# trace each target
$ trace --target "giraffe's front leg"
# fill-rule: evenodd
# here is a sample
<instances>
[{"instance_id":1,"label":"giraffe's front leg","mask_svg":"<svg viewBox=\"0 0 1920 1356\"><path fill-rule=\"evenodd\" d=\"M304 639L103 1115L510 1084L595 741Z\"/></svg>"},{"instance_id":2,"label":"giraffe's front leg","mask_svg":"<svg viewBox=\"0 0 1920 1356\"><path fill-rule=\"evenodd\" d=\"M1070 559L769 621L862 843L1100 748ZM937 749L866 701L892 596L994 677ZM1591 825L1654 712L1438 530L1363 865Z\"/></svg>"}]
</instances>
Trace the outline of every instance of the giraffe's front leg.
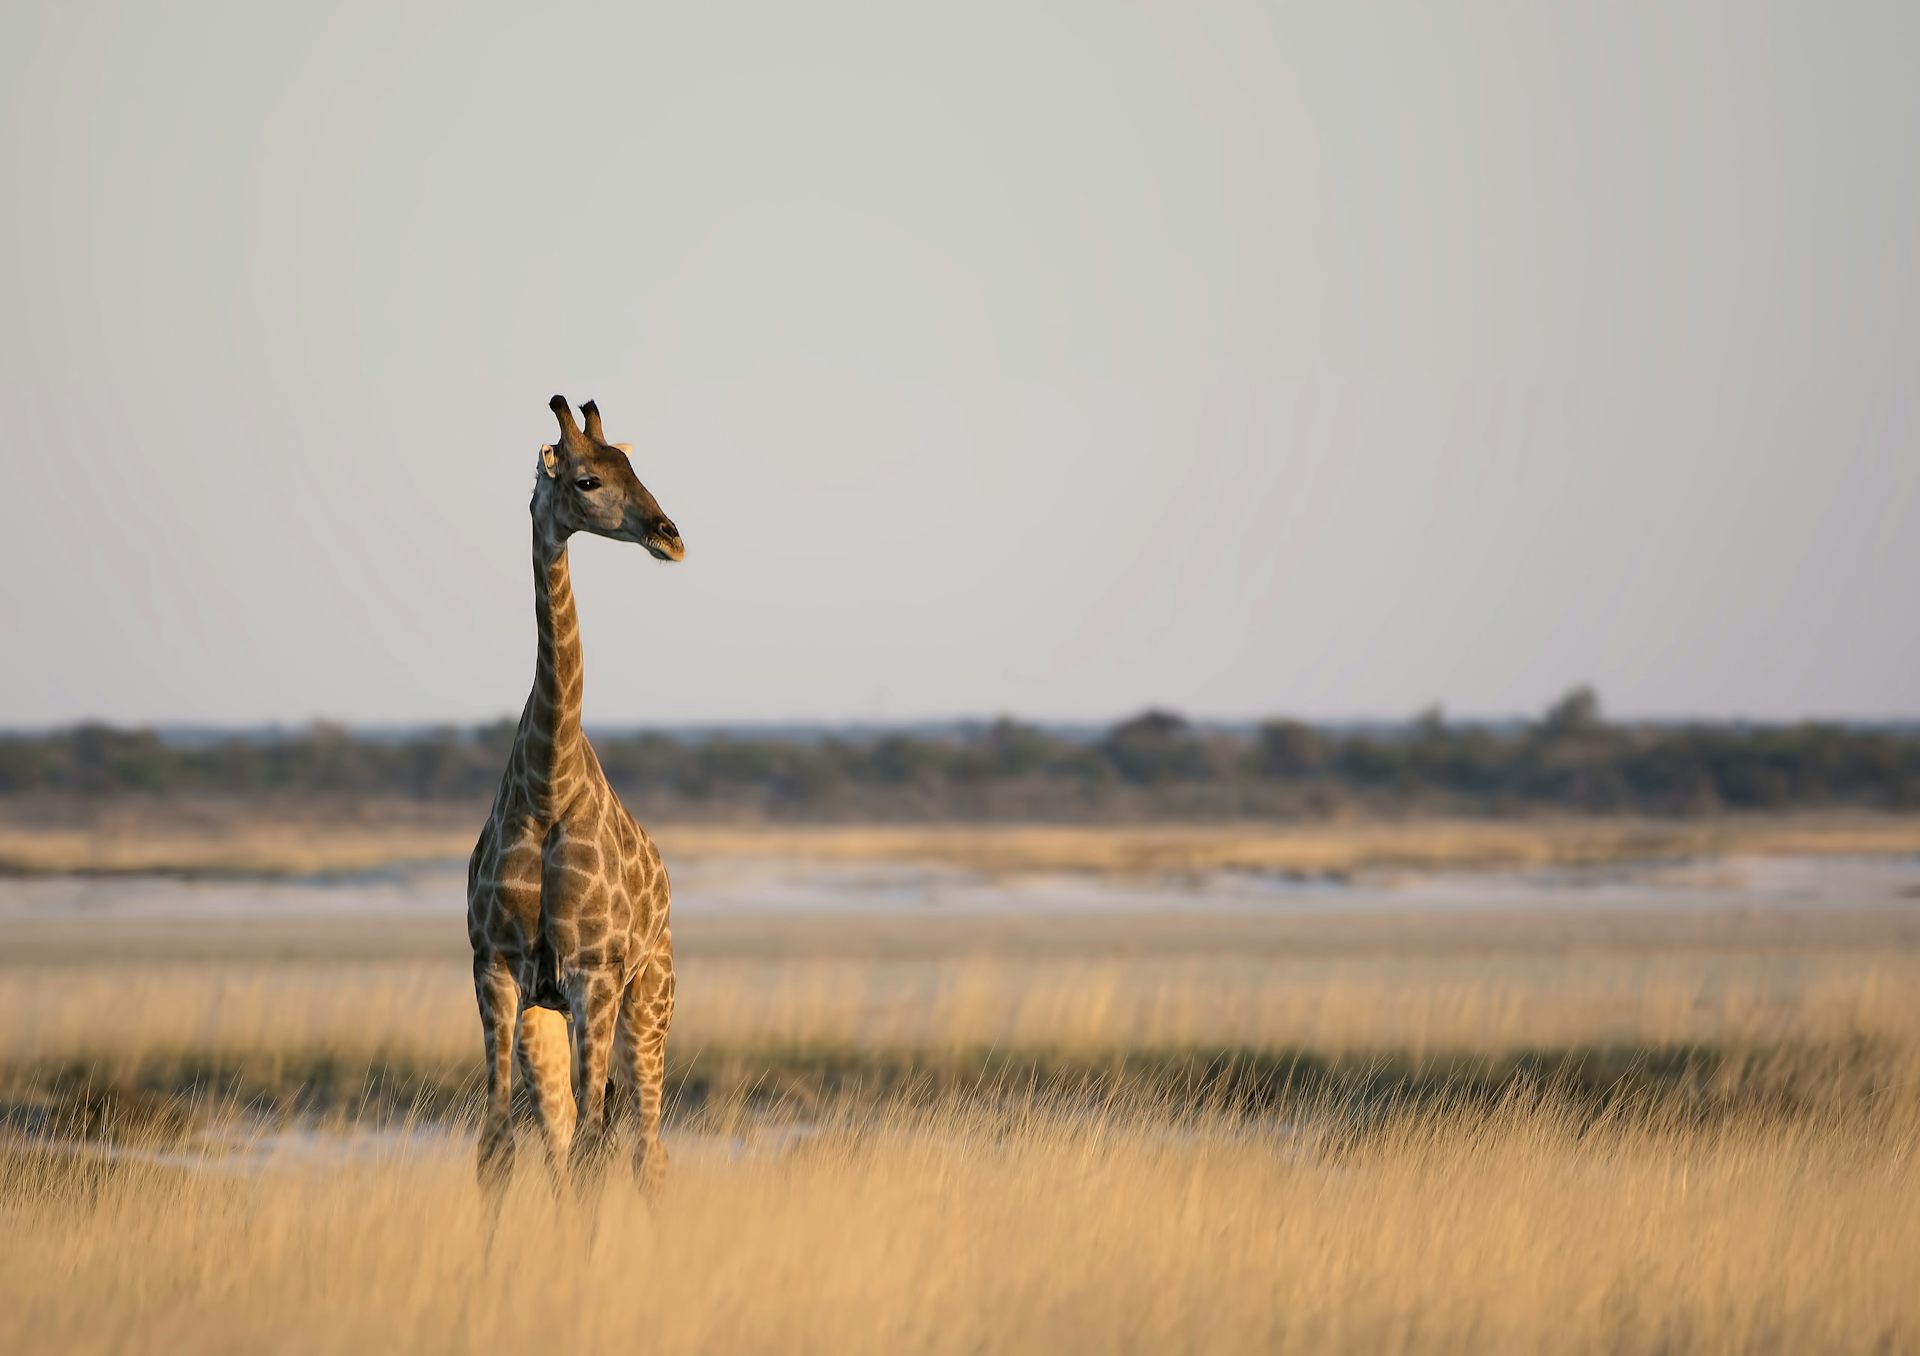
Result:
<instances>
[{"instance_id":1,"label":"giraffe's front leg","mask_svg":"<svg viewBox=\"0 0 1920 1356\"><path fill-rule=\"evenodd\" d=\"M638 973L625 991L622 1024L625 1030L626 1052L631 1061L638 1123L633 1162L635 1175L643 1190L654 1191L663 1183L666 1169L666 1152L660 1141L666 1040L673 1013L675 986L670 936Z\"/></svg>"},{"instance_id":2,"label":"giraffe's front leg","mask_svg":"<svg viewBox=\"0 0 1920 1356\"><path fill-rule=\"evenodd\" d=\"M483 1028L487 1080L485 1105L479 1134L477 1170L481 1187L496 1208L510 1177L514 1153L514 1132L510 1116L511 1072L519 994L511 969L502 959L477 953L474 960L475 991Z\"/></svg>"},{"instance_id":3,"label":"giraffe's front leg","mask_svg":"<svg viewBox=\"0 0 1920 1356\"><path fill-rule=\"evenodd\" d=\"M566 985L574 1026L574 1092L576 1112L571 1161L575 1176L590 1186L598 1180L610 1145L610 1130L606 1116L606 1086L621 992L619 970L603 966L577 971Z\"/></svg>"}]
</instances>

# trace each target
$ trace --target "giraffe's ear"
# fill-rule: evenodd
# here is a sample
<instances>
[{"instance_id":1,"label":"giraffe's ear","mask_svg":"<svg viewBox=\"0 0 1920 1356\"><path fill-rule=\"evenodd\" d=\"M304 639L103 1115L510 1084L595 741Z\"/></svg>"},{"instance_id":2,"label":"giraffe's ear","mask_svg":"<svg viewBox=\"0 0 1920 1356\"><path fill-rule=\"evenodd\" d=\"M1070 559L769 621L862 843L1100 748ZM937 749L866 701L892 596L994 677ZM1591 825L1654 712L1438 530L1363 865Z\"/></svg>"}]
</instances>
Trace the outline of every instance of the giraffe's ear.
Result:
<instances>
[{"instance_id":1,"label":"giraffe's ear","mask_svg":"<svg viewBox=\"0 0 1920 1356\"><path fill-rule=\"evenodd\" d=\"M556 448L552 445L543 445L540 450L541 464L541 469L548 478L554 478L557 474L557 457Z\"/></svg>"},{"instance_id":2,"label":"giraffe's ear","mask_svg":"<svg viewBox=\"0 0 1920 1356\"><path fill-rule=\"evenodd\" d=\"M633 444L629 443L619 443L611 445L631 459L633 452Z\"/></svg>"}]
</instances>

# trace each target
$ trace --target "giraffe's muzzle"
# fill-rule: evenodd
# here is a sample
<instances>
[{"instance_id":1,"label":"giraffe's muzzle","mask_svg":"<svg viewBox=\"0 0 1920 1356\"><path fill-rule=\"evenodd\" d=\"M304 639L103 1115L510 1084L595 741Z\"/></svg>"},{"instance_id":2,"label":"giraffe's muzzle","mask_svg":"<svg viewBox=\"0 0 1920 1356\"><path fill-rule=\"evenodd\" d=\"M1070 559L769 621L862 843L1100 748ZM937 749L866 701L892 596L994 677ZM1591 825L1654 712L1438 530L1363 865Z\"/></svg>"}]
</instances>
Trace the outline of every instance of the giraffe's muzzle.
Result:
<instances>
[{"instance_id":1,"label":"giraffe's muzzle","mask_svg":"<svg viewBox=\"0 0 1920 1356\"><path fill-rule=\"evenodd\" d=\"M662 529L651 530L641 539L646 548L657 559L674 563L685 558L685 546L676 529L670 524L664 524Z\"/></svg>"}]
</instances>

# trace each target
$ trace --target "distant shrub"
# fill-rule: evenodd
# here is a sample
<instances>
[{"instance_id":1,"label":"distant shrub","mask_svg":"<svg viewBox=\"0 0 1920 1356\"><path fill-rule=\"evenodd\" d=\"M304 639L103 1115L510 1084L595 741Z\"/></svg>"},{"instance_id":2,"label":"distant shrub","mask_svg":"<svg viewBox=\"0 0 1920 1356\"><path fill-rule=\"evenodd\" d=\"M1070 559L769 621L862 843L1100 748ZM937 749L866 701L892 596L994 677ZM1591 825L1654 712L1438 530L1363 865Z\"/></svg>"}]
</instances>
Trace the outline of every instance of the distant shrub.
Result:
<instances>
[{"instance_id":1,"label":"distant shrub","mask_svg":"<svg viewBox=\"0 0 1920 1356\"><path fill-rule=\"evenodd\" d=\"M1005 717L938 735L899 730L856 736L694 736L653 731L597 736L594 744L609 778L623 794L657 812L739 812L785 817L964 818L1283 817L1372 808L1487 813L1539 808L1601 813L1673 814L1822 807L1920 808L1920 729L1822 723L1657 725L1609 722L1594 691L1581 687L1550 705L1536 721L1503 725L1452 722L1435 708L1400 726L1341 730L1278 717L1244 731L1202 728L1175 712L1149 709L1091 737L1071 737ZM444 726L402 737L376 736L325 723L298 732L178 742L154 732L92 723L41 734L0 736L0 795L388 795L429 801L481 799L492 793L517 726L504 720L468 730Z\"/></svg>"}]
</instances>

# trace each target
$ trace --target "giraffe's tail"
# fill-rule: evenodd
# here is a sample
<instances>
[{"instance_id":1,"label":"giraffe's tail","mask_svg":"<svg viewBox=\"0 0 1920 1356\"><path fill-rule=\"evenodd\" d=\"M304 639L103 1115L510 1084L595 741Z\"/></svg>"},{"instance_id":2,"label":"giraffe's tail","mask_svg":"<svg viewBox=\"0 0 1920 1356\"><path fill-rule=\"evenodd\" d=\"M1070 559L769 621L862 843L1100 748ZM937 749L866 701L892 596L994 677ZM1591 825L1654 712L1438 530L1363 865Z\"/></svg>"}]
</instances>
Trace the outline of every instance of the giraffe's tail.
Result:
<instances>
[{"instance_id":1,"label":"giraffe's tail","mask_svg":"<svg viewBox=\"0 0 1920 1356\"><path fill-rule=\"evenodd\" d=\"M526 1006L548 1008L564 1013L570 1012L570 1007L557 979L557 958L551 946L543 939L538 946L535 958L535 977L531 992L527 995Z\"/></svg>"}]
</instances>

